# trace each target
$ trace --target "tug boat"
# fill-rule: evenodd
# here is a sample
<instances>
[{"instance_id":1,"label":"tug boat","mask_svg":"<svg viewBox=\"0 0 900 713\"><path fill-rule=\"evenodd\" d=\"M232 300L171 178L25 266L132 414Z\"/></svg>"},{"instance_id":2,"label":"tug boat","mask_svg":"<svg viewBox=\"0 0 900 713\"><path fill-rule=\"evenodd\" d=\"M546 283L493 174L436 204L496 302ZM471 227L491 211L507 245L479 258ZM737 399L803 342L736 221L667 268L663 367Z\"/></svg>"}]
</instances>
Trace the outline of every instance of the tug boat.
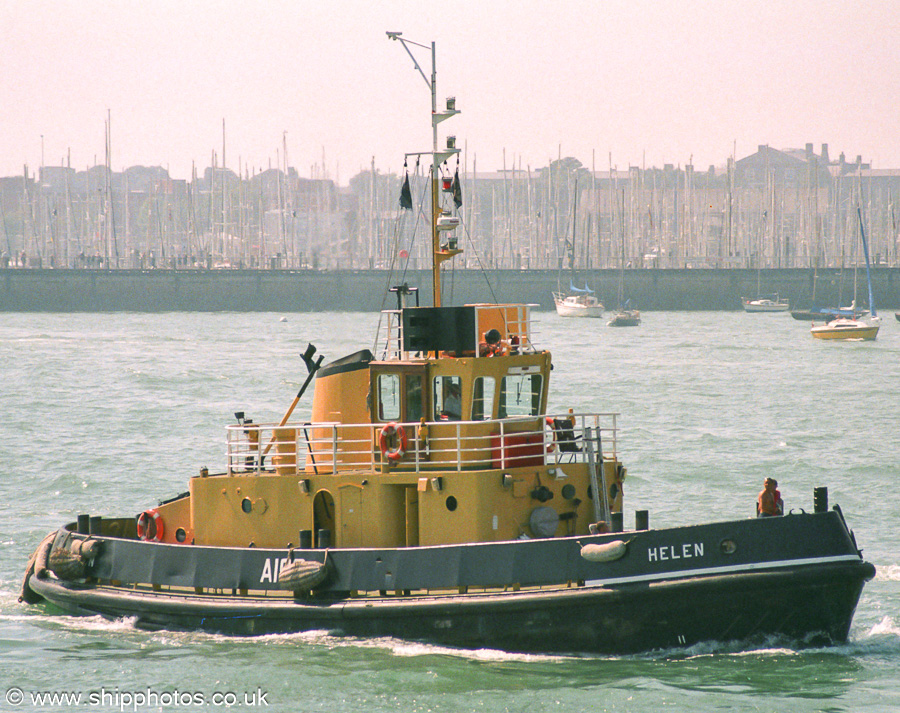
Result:
<instances>
[{"instance_id":1,"label":"tug boat","mask_svg":"<svg viewBox=\"0 0 900 713\"><path fill-rule=\"evenodd\" d=\"M438 150L435 127L432 184L433 305L418 307L416 289L396 287L397 307L385 312L387 328L379 358L365 349L325 364L312 344L303 356L309 374L279 422L254 424L241 413L226 428L225 466L218 473L202 469L188 480L186 492L144 508L136 517L84 513L45 536L27 565L20 598L31 604L50 604L72 614L131 619L138 628L202 630L242 636L320 630L355 637L394 637L468 648L486 647L516 652L582 652L623 653L777 635L812 644L845 642L863 585L874 576L838 506L828 510L826 489L816 489L813 511L759 519L742 517L722 522L650 530L647 512L636 512L634 528L625 528L622 497L627 471L620 458L616 413L547 412L552 355L533 340L530 304L441 305L440 264L461 252L437 225L454 207L444 208L437 181L442 165L457 149ZM310 420L292 419L295 408L309 384L314 386ZM458 111L436 112L432 69L433 126ZM387 33L413 55L400 33Z\"/></svg>"}]
</instances>

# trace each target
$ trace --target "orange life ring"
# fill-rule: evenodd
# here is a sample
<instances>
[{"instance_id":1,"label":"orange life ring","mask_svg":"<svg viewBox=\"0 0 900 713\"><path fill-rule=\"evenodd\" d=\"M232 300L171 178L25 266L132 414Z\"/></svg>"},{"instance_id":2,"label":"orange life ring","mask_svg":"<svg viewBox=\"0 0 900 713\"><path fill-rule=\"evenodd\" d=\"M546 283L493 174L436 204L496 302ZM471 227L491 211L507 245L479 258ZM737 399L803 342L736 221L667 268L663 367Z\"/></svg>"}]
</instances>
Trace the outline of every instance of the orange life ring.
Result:
<instances>
[{"instance_id":1,"label":"orange life ring","mask_svg":"<svg viewBox=\"0 0 900 713\"><path fill-rule=\"evenodd\" d=\"M404 428L400 427L394 422L386 423L380 432L379 441L380 449L382 456L393 462L397 462L405 455L408 444L408 439ZM395 446L391 447L388 441L393 441Z\"/></svg>"},{"instance_id":2,"label":"orange life ring","mask_svg":"<svg viewBox=\"0 0 900 713\"><path fill-rule=\"evenodd\" d=\"M548 441L545 440L546 444L547 453L553 453L556 449L556 431L553 419L549 416L545 418L545 423L550 431L550 436Z\"/></svg>"},{"instance_id":3,"label":"orange life ring","mask_svg":"<svg viewBox=\"0 0 900 713\"><path fill-rule=\"evenodd\" d=\"M140 540L149 541L161 542L164 535L164 522L159 512L155 509L148 509L140 514L137 518L137 533ZM155 525L155 536L151 537L149 527L151 519Z\"/></svg>"}]
</instances>

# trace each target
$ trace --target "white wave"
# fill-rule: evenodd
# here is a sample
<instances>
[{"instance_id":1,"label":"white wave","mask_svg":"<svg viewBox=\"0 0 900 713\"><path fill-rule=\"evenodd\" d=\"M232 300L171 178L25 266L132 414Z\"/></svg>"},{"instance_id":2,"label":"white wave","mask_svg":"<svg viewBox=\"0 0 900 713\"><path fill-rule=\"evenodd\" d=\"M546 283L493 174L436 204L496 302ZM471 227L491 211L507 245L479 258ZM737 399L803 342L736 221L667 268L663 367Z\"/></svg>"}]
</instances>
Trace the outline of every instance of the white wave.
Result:
<instances>
[{"instance_id":1,"label":"white wave","mask_svg":"<svg viewBox=\"0 0 900 713\"><path fill-rule=\"evenodd\" d=\"M747 648L747 643L742 641L728 642L709 641L701 642L680 651L689 659L713 656L729 655L737 657L758 656L790 656L797 655L798 651L785 645L783 637L769 636L751 648Z\"/></svg>"},{"instance_id":2,"label":"white wave","mask_svg":"<svg viewBox=\"0 0 900 713\"><path fill-rule=\"evenodd\" d=\"M900 626L898 626L890 616L884 616L881 621L876 624L869 630L868 635L869 637L884 635L890 635L900 639Z\"/></svg>"},{"instance_id":3,"label":"white wave","mask_svg":"<svg viewBox=\"0 0 900 713\"><path fill-rule=\"evenodd\" d=\"M98 615L92 616L53 615L55 616L40 617L48 622L56 623L69 630L74 631L109 633L119 633L131 631L138 631L135 626L136 617L126 617L118 619L106 619Z\"/></svg>"},{"instance_id":4,"label":"white wave","mask_svg":"<svg viewBox=\"0 0 900 713\"><path fill-rule=\"evenodd\" d=\"M410 642L393 639L382 639L381 643L385 646L395 655L405 657L428 656L432 655L449 656L479 661L496 662L506 662L510 661L529 662L559 661L569 657L559 655L512 653L494 649L464 649L417 642Z\"/></svg>"},{"instance_id":5,"label":"white wave","mask_svg":"<svg viewBox=\"0 0 900 713\"><path fill-rule=\"evenodd\" d=\"M875 579L879 581L900 581L900 565L880 565L876 566L876 575Z\"/></svg>"},{"instance_id":6,"label":"white wave","mask_svg":"<svg viewBox=\"0 0 900 713\"><path fill-rule=\"evenodd\" d=\"M381 650L399 657L448 656L480 661L510 661L533 662L558 661L570 657L555 655L512 653L491 649L480 649L474 650L403 640L390 637L366 638L347 636L325 630L313 630L303 632L276 634L268 634L250 637L221 634L198 631L181 632L175 631L159 631L148 634L152 642L172 646L189 646L201 642L221 642L226 641L234 643L250 642L254 645L293 646L300 644L310 646L321 646L331 649L352 648Z\"/></svg>"},{"instance_id":7,"label":"white wave","mask_svg":"<svg viewBox=\"0 0 900 713\"><path fill-rule=\"evenodd\" d=\"M149 642L170 647L189 647L202 643L246 643L254 646L265 645L317 645L328 644L331 638L329 632L322 630L281 634L268 634L253 636L239 636L196 630L184 631L174 630L141 631L147 636Z\"/></svg>"}]
</instances>

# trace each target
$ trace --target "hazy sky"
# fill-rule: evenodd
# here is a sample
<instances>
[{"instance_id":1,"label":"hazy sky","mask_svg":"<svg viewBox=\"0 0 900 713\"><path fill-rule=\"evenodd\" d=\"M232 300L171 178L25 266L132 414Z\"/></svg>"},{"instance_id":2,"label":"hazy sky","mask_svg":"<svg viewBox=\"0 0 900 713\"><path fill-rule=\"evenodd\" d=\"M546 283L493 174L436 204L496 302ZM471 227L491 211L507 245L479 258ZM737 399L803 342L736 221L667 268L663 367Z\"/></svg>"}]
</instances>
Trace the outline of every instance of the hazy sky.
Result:
<instances>
[{"instance_id":1,"label":"hazy sky","mask_svg":"<svg viewBox=\"0 0 900 713\"><path fill-rule=\"evenodd\" d=\"M538 168L562 152L600 170L613 165L720 164L735 150L739 159L764 143L780 149L827 143L832 157L861 155L876 168L900 168L900 2L880 0L712 1L438 0L219 0L0 0L0 175L15 175L28 168L71 162L79 170L104 161L104 124L110 111L113 169L137 165L164 165L176 178L189 178L193 161L201 171L222 148L224 119L228 167L264 168L277 164L286 131L288 161L304 176L323 171L343 183L373 161L379 171L400 171L404 152L430 149L430 94L400 44L386 39L387 29L423 44L437 43L438 98L454 95L462 115L441 125L441 133L454 133L480 172L508 165Z\"/></svg>"}]
</instances>

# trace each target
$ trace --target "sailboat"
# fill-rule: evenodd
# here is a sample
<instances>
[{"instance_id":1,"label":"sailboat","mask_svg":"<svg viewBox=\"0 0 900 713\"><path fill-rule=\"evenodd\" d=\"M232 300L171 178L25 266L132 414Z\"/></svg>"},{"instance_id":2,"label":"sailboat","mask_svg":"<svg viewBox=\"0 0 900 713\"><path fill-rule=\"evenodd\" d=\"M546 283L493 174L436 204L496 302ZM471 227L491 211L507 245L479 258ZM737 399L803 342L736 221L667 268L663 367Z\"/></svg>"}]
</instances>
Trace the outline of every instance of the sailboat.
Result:
<instances>
[{"instance_id":1,"label":"sailboat","mask_svg":"<svg viewBox=\"0 0 900 713\"><path fill-rule=\"evenodd\" d=\"M641 323L641 318L639 310L632 308L630 299L625 301L623 307L615 312L612 318L607 324L611 327L616 327L639 326Z\"/></svg>"},{"instance_id":2,"label":"sailboat","mask_svg":"<svg viewBox=\"0 0 900 713\"><path fill-rule=\"evenodd\" d=\"M796 309L791 311L791 315L795 320L804 321L812 321L821 320L828 322L838 318L855 319L866 314L866 310L857 309L855 299L849 306L839 307L825 307L816 305L816 289L818 278L818 271L817 266L814 271L813 279L812 306L808 309ZM843 265L841 271L841 285L843 285Z\"/></svg>"},{"instance_id":3,"label":"sailboat","mask_svg":"<svg viewBox=\"0 0 900 713\"><path fill-rule=\"evenodd\" d=\"M570 282L569 293L558 291L552 293L557 314L564 317L603 317L604 306L591 289L586 284L584 288L577 288Z\"/></svg>"},{"instance_id":4,"label":"sailboat","mask_svg":"<svg viewBox=\"0 0 900 713\"><path fill-rule=\"evenodd\" d=\"M854 319L862 314L856 310L855 303L847 307L823 307L816 304L816 295L818 283L819 235L817 230L816 235L816 257L813 276L813 281L811 302L812 306L808 309L795 309L790 312L793 319L801 321L813 321L821 319L826 322L839 318L849 318ZM843 263L841 269L841 287L843 287ZM842 299L838 299L839 306Z\"/></svg>"},{"instance_id":5,"label":"sailboat","mask_svg":"<svg viewBox=\"0 0 900 713\"><path fill-rule=\"evenodd\" d=\"M561 288L552 293L557 314L563 317L594 317L598 318L603 316L604 306L587 284L582 288L575 287L574 283L575 267L575 238L577 218L577 180L576 178L573 205L572 240L571 244L566 240L567 253L572 273L568 294L563 292Z\"/></svg>"},{"instance_id":6,"label":"sailboat","mask_svg":"<svg viewBox=\"0 0 900 713\"><path fill-rule=\"evenodd\" d=\"M778 292L766 295L760 295L756 298L742 298L742 304L744 311L753 313L760 312L781 312L788 311L790 307L789 300L780 298Z\"/></svg>"},{"instance_id":7,"label":"sailboat","mask_svg":"<svg viewBox=\"0 0 900 713\"><path fill-rule=\"evenodd\" d=\"M846 318L853 319L862 315L864 311L857 310L854 303L846 307L812 307L807 310L792 310L791 314L794 319L801 321L813 321L821 319L827 322L839 318Z\"/></svg>"},{"instance_id":8,"label":"sailboat","mask_svg":"<svg viewBox=\"0 0 900 713\"><path fill-rule=\"evenodd\" d=\"M760 234L757 249L757 298L752 298L742 297L742 306L745 312L755 313L768 312L781 312L788 311L790 307L788 299L781 299L778 293L773 293L765 295L761 294L761 249L762 239ZM764 217L768 214L764 210Z\"/></svg>"},{"instance_id":9,"label":"sailboat","mask_svg":"<svg viewBox=\"0 0 900 713\"><path fill-rule=\"evenodd\" d=\"M225 468L214 472L204 468L189 478L186 492L143 507L137 516L82 513L47 534L26 566L20 599L36 607L47 601L67 613L128 620L145 629L201 630L234 635L327 631L350 637L399 638L468 648L526 652L630 652L779 634L815 645L846 641L856 604L875 567L864 560L838 506L829 510L825 488L814 491L813 510L782 516L695 524L650 529L646 513L625 533L622 490L628 473L620 458L616 414L548 410L552 353L534 342L529 304L443 305L440 265L460 252L452 243L438 188L439 169L456 148L437 149L437 123L460 112L436 110L434 69L430 80L422 73L432 92L432 306L410 305L411 286L396 288L397 309L387 310L388 332L377 357L366 348L323 365L312 344L302 356L309 375L279 422L257 424L240 411L226 428ZM292 418L293 411L314 379L311 418ZM118 470L142 484L147 478L123 462ZM388 32L412 56L409 40Z\"/></svg>"},{"instance_id":10,"label":"sailboat","mask_svg":"<svg viewBox=\"0 0 900 713\"><path fill-rule=\"evenodd\" d=\"M621 241L620 278L618 288L618 303L619 307L611 319L607 324L611 327L616 327L639 326L641 322L640 312L637 309L631 308L631 300L625 300L625 239L624 222L622 220Z\"/></svg>"},{"instance_id":11,"label":"sailboat","mask_svg":"<svg viewBox=\"0 0 900 713\"><path fill-rule=\"evenodd\" d=\"M880 319L877 315L872 288L869 255L868 247L860 208L857 209L860 233L866 265L866 272L868 291L869 309L868 313L859 313L852 316L839 316L821 325L813 325L810 332L814 338L829 340L856 340L871 341L876 339L880 326ZM854 310L856 304L854 299L853 306Z\"/></svg>"}]
</instances>

